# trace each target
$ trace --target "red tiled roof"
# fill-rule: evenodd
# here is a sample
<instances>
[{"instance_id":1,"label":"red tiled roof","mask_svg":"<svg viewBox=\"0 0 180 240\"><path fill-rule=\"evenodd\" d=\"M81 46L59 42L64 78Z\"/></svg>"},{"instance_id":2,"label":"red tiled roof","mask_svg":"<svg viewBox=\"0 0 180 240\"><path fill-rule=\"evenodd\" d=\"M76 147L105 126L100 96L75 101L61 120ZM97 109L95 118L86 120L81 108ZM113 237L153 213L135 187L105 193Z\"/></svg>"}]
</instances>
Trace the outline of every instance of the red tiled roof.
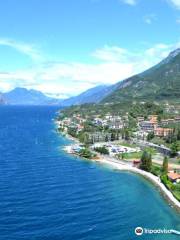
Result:
<instances>
[{"instance_id":1,"label":"red tiled roof","mask_svg":"<svg viewBox=\"0 0 180 240\"><path fill-rule=\"evenodd\" d=\"M180 174L171 172L169 174L168 172L168 177L173 180L175 180L180 179Z\"/></svg>"}]
</instances>

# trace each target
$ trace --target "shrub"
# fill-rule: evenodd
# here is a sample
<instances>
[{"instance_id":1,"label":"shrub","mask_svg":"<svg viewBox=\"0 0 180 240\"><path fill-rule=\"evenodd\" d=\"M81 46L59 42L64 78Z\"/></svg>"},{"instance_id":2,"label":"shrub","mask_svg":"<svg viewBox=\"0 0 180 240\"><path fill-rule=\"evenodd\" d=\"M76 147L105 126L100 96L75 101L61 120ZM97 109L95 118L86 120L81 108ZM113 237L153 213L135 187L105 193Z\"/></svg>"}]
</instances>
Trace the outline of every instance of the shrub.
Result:
<instances>
[{"instance_id":1,"label":"shrub","mask_svg":"<svg viewBox=\"0 0 180 240\"><path fill-rule=\"evenodd\" d=\"M101 153L102 154L109 155L109 150L104 146L102 147L98 147L94 148L95 151Z\"/></svg>"}]
</instances>

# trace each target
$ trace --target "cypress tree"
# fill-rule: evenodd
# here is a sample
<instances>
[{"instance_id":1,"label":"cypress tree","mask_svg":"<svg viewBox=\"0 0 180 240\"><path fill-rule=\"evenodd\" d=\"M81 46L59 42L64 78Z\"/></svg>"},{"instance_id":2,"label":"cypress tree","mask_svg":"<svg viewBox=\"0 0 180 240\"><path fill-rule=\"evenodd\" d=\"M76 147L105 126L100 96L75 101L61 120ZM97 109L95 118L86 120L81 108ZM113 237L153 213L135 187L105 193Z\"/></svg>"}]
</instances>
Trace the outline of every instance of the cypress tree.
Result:
<instances>
[{"instance_id":1,"label":"cypress tree","mask_svg":"<svg viewBox=\"0 0 180 240\"><path fill-rule=\"evenodd\" d=\"M163 162L162 170L164 174L167 174L168 172L168 158L169 157L165 156Z\"/></svg>"},{"instance_id":2,"label":"cypress tree","mask_svg":"<svg viewBox=\"0 0 180 240\"><path fill-rule=\"evenodd\" d=\"M146 151L144 151L142 155L141 160L140 168L143 170L150 172L151 170L152 165L152 161L151 154Z\"/></svg>"}]
</instances>

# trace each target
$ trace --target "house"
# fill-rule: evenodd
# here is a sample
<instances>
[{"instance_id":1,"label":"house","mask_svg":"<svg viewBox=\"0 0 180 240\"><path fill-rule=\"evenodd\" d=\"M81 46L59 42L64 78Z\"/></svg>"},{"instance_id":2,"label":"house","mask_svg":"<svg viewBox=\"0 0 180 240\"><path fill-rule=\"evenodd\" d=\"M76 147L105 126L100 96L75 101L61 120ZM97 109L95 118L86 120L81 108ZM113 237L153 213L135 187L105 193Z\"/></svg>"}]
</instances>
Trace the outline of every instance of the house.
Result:
<instances>
[{"instance_id":1,"label":"house","mask_svg":"<svg viewBox=\"0 0 180 240\"><path fill-rule=\"evenodd\" d=\"M84 126L80 124L77 124L77 131L79 132L83 130L84 128Z\"/></svg>"},{"instance_id":2,"label":"house","mask_svg":"<svg viewBox=\"0 0 180 240\"><path fill-rule=\"evenodd\" d=\"M169 180L173 182L173 183L177 183L180 182L180 174L173 172L169 172L168 175Z\"/></svg>"},{"instance_id":3,"label":"house","mask_svg":"<svg viewBox=\"0 0 180 240\"><path fill-rule=\"evenodd\" d=\"M121 129L125 126L124 125L121 119L112 119L109 124L109 127L112 129Z\"/></svg>"},{"instance_id":4,"label":"house","mask_svg":"<svg viewBox=\"0 0 180 240\"><path fill-rule=\"evenodd\" d=\"M92 133L88 133L88 138L90 143L101 142L111 141L111 133L96 132Z\"/></svg>"},{"instance_id":5,"label":"house","mask_svg":"<svg viewBox=\"0 0 180 240\"><path fill-rule=\"evenodd\" d=\"M171 135L173 133L173 129L169 128L164 128L158 127L160 128L155 128L154 132L155 136L161 137L165 137Z\"/></svg>"},{"instance_id":6,"label":"house","mask_svg":"<svg viewBox=\"0 0 180 240\"><path fill-rule=\"evenodd\" d=\"M157 120L158 116L156 115L150 115L148 118L149 121L153 124L157 124L158 122L158 118Z\"/></svg>"},{"instance_id":7,"label":"house","mask_svg":"<svg viewBox=\"0 0 180 240\"><path fill-rule=\"evenodd\" d=\"M143 121L139 123L140 128L141 130L146 132L150 132L154 131L154 127L156 127L153 125L155 124L149 121Z\"/></svg>"},{"instance_id":8,"label":"house","mask_svg":"<svg viewBox=\"0 0 180 240\"><path fill-rule=\"evenodd\" d=\"M139 123L141 122L144 121L144 117L137 117L138 124Z\"/></svg>"},{"instance_id":9,"label":"house","mask_svg":"<svg viewBox=\"0 0 180 240\"><path fill-rule=\"evenodd\" d=\"M161 122L162 125L166 125L170 124L175 123L175 119L162 119Z\"/></svg>"},{"instance_id":10,"label":"house","mask_svg":"<svg viewBox=\"0 0 180 240\"><path fill-rule=\"evenodd\" d=\"M178 117L175 117L175 122L178 123L180 122L180 116L176 116Z\"/></svg>"}]
</instances>

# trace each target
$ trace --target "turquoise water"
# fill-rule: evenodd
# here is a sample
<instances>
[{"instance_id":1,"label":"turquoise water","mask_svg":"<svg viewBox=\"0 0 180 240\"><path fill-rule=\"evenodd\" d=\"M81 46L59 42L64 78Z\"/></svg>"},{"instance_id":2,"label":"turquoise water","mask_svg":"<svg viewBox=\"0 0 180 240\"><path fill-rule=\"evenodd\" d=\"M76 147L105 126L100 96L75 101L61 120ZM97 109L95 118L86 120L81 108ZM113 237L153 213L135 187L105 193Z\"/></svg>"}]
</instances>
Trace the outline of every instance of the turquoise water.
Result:
<instances>
[{"instance_id":1,"label":"turquoise water","mask_svg":"<svg viewBox=\"0 0 180 240\"><path fill-rule=\"evenodd\" d=\"M163 228L180 230L180 215L168 205L154 186L146 180L139 176L129 173L118 172L108 167L73 157L66 154L61 150L62 146L67 144L68 140L57 135L55 131L52 119L55 115L57 109L52 107L0 107L0 239L5 240L19 240L23 239L30 240L57 240L61 239L66 240L117 240L148 239L180 239L177 235L144 235L139 237L134 234L134 228L140 226L153 229L156 228Z\"/></svg>"}]
</instances>

